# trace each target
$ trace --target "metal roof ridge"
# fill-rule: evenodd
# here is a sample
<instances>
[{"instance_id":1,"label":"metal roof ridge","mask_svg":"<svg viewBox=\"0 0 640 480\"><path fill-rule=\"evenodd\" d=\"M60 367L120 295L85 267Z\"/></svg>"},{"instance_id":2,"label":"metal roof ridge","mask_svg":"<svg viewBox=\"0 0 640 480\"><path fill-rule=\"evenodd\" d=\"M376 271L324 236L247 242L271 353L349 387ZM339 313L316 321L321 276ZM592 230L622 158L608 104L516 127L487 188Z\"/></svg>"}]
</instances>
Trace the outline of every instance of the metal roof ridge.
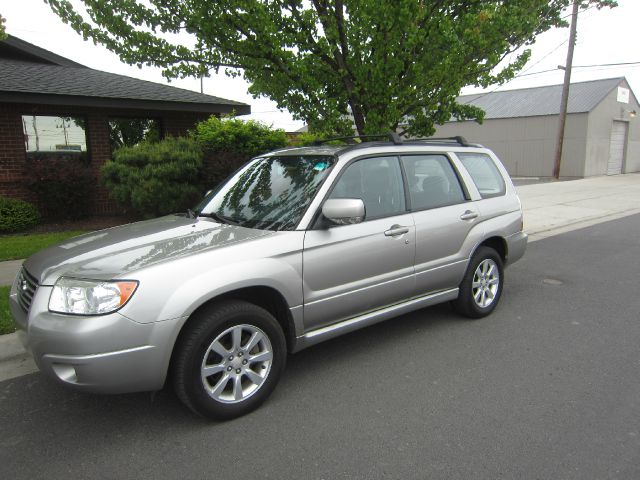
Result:
<instances>
[{"instance_id":1,"label":"metal roof ridge","mask_svg":"<svg viewBox=\"0 0 640 480\"><path fill-rule=\"evenodd\" d=\"M504 90L485 91L481 92L467 94L458 96L459 99L472 97L477 96L487 96L495 94L517 92L540 89L546 89L556 87L561 87L564 85L561 83L557 84L545 85L531 87L519 88ZM603 82L614 80L618 80L620 81L624 80L628 82L625 76L621 76L619 77L611 77L600 79L596 79L577 82L573 82L570 84L571 86L584 84L588 83Z\"/></svg>"}]
</instances>

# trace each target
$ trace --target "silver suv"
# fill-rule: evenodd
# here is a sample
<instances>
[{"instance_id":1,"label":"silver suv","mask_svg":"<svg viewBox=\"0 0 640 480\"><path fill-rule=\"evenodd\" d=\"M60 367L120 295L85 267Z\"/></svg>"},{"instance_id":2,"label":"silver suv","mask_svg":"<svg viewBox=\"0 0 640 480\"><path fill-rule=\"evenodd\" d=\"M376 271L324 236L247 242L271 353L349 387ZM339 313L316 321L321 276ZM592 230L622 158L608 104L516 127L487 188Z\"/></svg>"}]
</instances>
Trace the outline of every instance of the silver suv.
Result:
<instances>
[{"instance_id":1,"label":"silver suv","mask_svg":"<svg viewBox=\"0 0 640 480\"><path fill-rule=\"evenodd\" d=\"M21 339L45 374L65 385L90 392L115 393L159 390L169 378L181 400L196 413L215 419L227 419L247 413L263 402L274 389L284 368L287 354L368 325L441 302L451 302L459 313L472 318L485 317L497 307L503 288L505 266L523 257L527 242L520 203L505 168L490 150L455 139L401 142L395 141L283 149L253 159L212 192L192 211L86 234L40 252L26 260L10 291L10 305Z\"/></svg>"}]
</instances>

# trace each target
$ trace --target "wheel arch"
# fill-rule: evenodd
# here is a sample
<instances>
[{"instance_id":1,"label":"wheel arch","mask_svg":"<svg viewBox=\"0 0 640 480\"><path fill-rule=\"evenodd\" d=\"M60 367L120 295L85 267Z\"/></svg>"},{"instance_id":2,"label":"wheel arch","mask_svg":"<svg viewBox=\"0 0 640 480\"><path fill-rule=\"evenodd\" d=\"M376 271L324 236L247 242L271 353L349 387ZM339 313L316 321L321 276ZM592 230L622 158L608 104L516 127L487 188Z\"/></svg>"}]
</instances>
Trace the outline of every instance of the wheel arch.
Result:
<instances>
[{"instance_id":1,"label":"wheel arch","mask_svg":"<svg viewBox=\"0 0 640 480\"><path fill-rule=\"evenodd\" d=\"M483 240L474 249L470 257L471 258L480 247L485 246L491 248L497 252L502 260L503 264L506 264L506 260L508 255L508 246L506 241L503 237L497 236L493 236Z\"/></svg>"},{"instance_id":2,"label":"wheel arch","mask_svg":"<svg viewBox=\"0 0 640 480\"><path fill-rule=\"evenodd\" d=\"M176 336L171 349L171 353L167 367L167 378L169 377L178 345L182 336L193 322L197 321L198 313L205 309L210 308L217 304L227 300L240 300L248 302L263 308L273 315L281 327L285 336L288 353L292 351L295 343L296 333L293 317L284 296L276 289L270 286L258 285L260 286L243 287L228 291L206 300L195 309L181 326Z\"/></svg>"}]
</instances>

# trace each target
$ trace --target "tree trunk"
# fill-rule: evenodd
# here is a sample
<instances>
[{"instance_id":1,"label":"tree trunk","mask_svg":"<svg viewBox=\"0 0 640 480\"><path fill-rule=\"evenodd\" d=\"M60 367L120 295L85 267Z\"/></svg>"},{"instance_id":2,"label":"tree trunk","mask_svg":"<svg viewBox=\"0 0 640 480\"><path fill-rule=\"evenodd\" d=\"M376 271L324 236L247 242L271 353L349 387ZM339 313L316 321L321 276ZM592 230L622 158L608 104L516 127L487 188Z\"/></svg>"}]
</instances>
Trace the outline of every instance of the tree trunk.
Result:
<instances>
[{"instance_id":1,"label":"tree trunk","mask_svg":"<svg viewBox=\"0 0 640 480\"><path fill-rule=\"evenodd\" d=\"M362 106L358 105L353 102L350 102L350 105L354 119L355 126L357 135L365 135L365 115Z\"/></svg>"}]
</instances>

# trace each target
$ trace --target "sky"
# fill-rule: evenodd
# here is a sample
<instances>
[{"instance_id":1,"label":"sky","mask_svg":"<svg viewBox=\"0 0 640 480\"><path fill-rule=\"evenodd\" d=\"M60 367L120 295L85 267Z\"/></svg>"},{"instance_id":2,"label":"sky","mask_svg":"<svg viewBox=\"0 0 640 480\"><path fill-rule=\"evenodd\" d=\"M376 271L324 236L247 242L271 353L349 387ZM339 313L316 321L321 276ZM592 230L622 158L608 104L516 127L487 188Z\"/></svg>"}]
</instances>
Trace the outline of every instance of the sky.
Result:
<instances>
[{"instance_id":1,"label":"sky","mask_svg":"<svg viewBox=\"0 0 640 480\"><path fill-rule=\"evenodd\" d=\"M613 9L598 10L594 8L581 13L578 22L578 39L574 54L574 69L572 73L572 82L626 76L637 99L640 94L640 64L612 67L576 68L580 66L632 62L640 62L640 43L637 36L640 16L640 0L618 0L619 6ZM92 68L160 83L167 83L158 68L129 66L121 62L117 56L103 47L87 42L59 19L42 0L0 0L0 14L6 18L7 33ZM500 87L490 87L489 91L557 84L563 83L563 71L558 69L558 65L564 65L566 59L569 28L550 30L541 35L533 46L531 59L521 72L519 77ZM278 110L276 104L265 98L254 99L247 91L248 84L240 78L231 78L219 73L203 80L204 93L251 104L253 114L242 118L252 118L289 131L294 131L303 126L303 122L294 120L288 112ZM200 79L171 80L171 85L200 92ZM462 93L473 93L483 90L467 86ZM546 70L553 70L545 73L536 73Z\"/></svg>"}]
</instances>

